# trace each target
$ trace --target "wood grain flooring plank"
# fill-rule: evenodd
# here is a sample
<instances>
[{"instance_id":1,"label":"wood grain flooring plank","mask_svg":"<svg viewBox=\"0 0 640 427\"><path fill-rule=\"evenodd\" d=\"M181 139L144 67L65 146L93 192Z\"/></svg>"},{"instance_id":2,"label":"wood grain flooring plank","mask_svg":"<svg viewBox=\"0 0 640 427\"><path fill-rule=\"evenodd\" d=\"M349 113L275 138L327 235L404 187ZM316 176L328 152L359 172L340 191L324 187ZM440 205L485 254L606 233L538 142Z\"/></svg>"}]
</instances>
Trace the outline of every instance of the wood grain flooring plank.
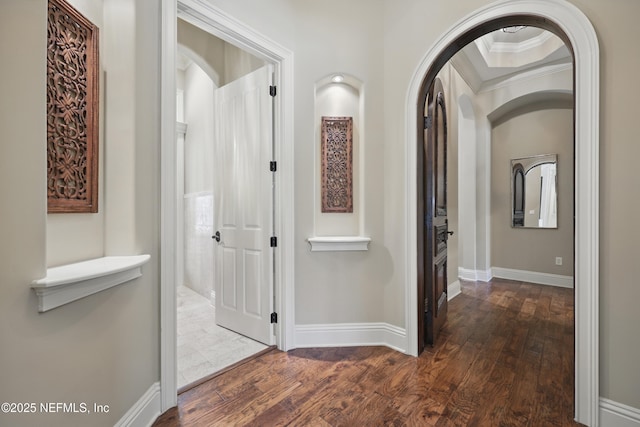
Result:
<instances>
[{"instance_id":1,"label":"wood grain flooring plank","mask_svg":"<svg viewBox=\"0 0 640 427\"><path fill-rule=\"evenodd\" d=\"M448 319L435 346L426 348L421 357L415 358L384 347L296 349L286 353L275 350L220 375L179 395L178 406L160 416L154 425L161 427L188 426L404 426L577 426L573 421L574 354L573 343L574 317L573 290L499 279L487 283L461 281L462 294L450 302Z\"/></svg>"},{"instance_id":2,"label":"wood grain flooring plank","mask_svg":"<svg viewBox=\"0 0 640 427\"><path fill-rule=\"evenodd\" d=\"M538 422L541 425L547 425L562 426L564 422L562 415L568 409L565 403L565 397L562 386L563 378L562 346L560 341L548 338L545 343L541 366L537 381L537 392L539 393L540 409L535 415L534 422Z\"/></svg>"},{"instance_id":3,"label":"wood grain flooring plank","mask_svg":"<svg viewBox=\"0 0 640 427\"><path fill-rule=\"evenodd\" d=\"M460 385L470 374L469 367L472 366L478 355L481 347L480 344L468 341L461 349L455 359L455 363L449 364L446 369L441 372L436 378L430 390L430 397L433 399L446 405L452 394L457 390Z\"/></svg>"},{"instance_id":4,"label":"wood grain flooring plank","mask_svg":"<svg viewBox=\"0 0 640 427\"><path fill-rule=\"evenodd\" d=\"M506 343L505 337L493 336L481 350L478 356L470 366L468 374L452 394L447 405L449 414L448 418L458 425L467 425L479 408L482 403L486 385L490 378L499 356Z\"/></svg>"},{"instance_id":5,"label":"wood grain flooring plank","mask_svg":"<svg viewBox=\"0 0 640 427\"><path fill-rule=\"evenodd\" d=\"M394 409L391 405L390 399L375 392L369 391L364 395L364 399L359 405L350 405L339 411L333 411L321 416L332 425L357 426L389 426L402 425L403 418L399 412Z\"/></svg>"},{"instance_id":6,"label":"wood grain flooring plank","mask_svg":"<svg viewBox=\"0 0 640 427\"><path fill-rule=\"evenodd\" d=\"M278 404L284 399L300 387L300 383L290 378L284 383L279 384L279 386L265 393L261 392L259 396L249 401L245 401L242 405L238 405L233 412L224 415L224 419L217 420L214 422L224 423L228 425L238 426L239 425L256 425L254 420L260 416L260 414L268 410L272 407Z\"/></svg>"},{"instance_id":7,"label":"wood grain flooring plank","mask_svg":"<svg viewBox=\"0 0 640 427\"><path fill-rule=\"evenodd\" d=\"M315 386L312 384L306 386L302 385L297 391L262 413L253 420L256 425L271 425L275 426L286 425L306 425L316 423L327 423L320 416L321 409L327 405L327 402L334 402L334 398L333 394L335 389L334 385L330 381L324 380L321 385Z\"/></svg>"}]
</instances>

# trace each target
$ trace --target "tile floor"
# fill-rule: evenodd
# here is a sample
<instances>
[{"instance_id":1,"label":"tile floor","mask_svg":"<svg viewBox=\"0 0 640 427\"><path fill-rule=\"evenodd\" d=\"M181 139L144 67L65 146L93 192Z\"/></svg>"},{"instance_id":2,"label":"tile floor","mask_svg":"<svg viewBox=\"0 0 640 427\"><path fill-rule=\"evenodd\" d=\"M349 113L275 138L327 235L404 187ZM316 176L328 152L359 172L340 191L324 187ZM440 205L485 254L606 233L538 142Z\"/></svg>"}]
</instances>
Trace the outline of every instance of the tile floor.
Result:
<instances>
[{"instance_id":1,"label":"tile floor","mask_svg":"<svg viewBox=\"0 0 640 427\"><path fill-rule=\"evenodd\" d=\"M194 291L184 286L179 286L177 290L177 347L178 369L178 388L182 387L213 373L254 354L266 348L267 346L219 326L215 325L215 310L210 301Z\"/></svg>"}]
</instances>

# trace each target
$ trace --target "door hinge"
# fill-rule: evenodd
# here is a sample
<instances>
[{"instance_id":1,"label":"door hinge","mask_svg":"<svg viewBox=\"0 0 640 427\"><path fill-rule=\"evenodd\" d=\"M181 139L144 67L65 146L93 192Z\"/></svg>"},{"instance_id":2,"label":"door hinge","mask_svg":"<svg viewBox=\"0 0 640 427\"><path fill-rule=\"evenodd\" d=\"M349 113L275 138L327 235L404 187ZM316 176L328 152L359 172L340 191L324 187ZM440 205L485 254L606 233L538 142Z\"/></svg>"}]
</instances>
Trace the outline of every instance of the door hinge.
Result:
<instances>
[{"instance_id":1,"label":"door hinge","mask_svg":"<svg viewBox=\"0 0 640 427\"><path fill-rule=\"evenodd\" d=\"M270 315L270 323L273 324L277 323L277 314L276 312L272 312Z\"/></svg>"},{"instance_id":2,"label":"door hinge","mask_svg":"<svg viewBox=\"0 0 640 427\"><path fill-rule=\"evenodd\" d=\"M432 125L432 119L430 116L426 116L425 118L424 116L424 129L431 129Z\"/></svg>"},{"instance_id":3,"label":"door hinge","mask_svg":"<svg viewBox=\"0 0 640 427\"><path fill-rule=\"evenodd\" d=\"M272 85L273 86L269 86L269 92L270 96L275 97L277 92L276 86Z\"/></svg>"},{"instance_id":4,"label":"door hinge","mask_svg":"<svg viewBox=\"0 0 640 427\"><path fill-rule=\"evenodd\" d=\"M272 172L276 172L277 170L277 162L275 161L271 161L270 164L270 171Z\"/></svg>"},{"instance_id":5,"label":"door hinge","mask_svg":"<svg viewBox=\"0 0 640 427\"><path fill-rule=\"evenodd\" d=\"M274 236L270 238L270 247L277 247L277 238L278 237Z\"/></svg>"}]
</instances>

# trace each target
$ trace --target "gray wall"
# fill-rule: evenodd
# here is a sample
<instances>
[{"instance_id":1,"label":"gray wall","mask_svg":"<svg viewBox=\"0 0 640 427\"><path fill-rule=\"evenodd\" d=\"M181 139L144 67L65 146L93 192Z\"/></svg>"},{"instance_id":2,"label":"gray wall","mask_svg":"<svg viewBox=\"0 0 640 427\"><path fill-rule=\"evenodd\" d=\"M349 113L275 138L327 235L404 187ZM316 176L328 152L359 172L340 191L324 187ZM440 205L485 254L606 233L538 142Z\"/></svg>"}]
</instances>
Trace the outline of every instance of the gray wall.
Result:
<instances>
[{"instance_id":1,"label":"gray wall","mask_svg":"<svg viewBox=\"0 0 640 427\"><path fill-rule=\"evenodd\" d=\"M47 2L43 0L7 0L2 2L0 17L0 56L17 59L4 61L0 74L0 128L3 132L0 147L0 242L0 402L81 402L110 405L107 414L0 414L0 425L25 426L113 425L159 378L159 290L158 286L159 186L159 124L158 117L159 5L128 0L104 0L85 1L74 3L91 13L104 11L101 57L107 109L125 104L119 114L104 114L110 119L102 142L105 153L100 166L104 169L103 203L95 224L88 228L81 225L68 239L55 242L56 251L68 251L65 262L101 255L149 253L152 260L143 267L143 277L42 314L37 312L37 299L30 287L31 281L44 277L48 263L46 197L46 36ZM82 223L87 216L77 216L77 222Z\"/></svg>"},{"instance_id":2,"label":"gray wall","mask_svg":"<svg viewBox=\"0 0 640 427\"><path fill-rule=\"evenodd\" d=\"M91 214L48 214L46 222L46 258L48 267L55 266L84 259L88 259L103 256L105 241L104 237L105 215L104 209L99 209L99 212ZM71 0L69 3L103 31L104 12L102 0ZM104 61L101 61L99 82L100 86L99 103L99 140L104 141L105 95ZM99 144L99 158L100 164L98 169L100 189L104 188L104 165L103 161L105 153L104 144ZM104 36L99 36L99 53L104 57L106 49L112 47L106 43ZM102 207L105 200L103 191L99 191L98 207ZM91 235L91 240L85 237Z\"/></svg>"},{"instance_id":3,"label":"gray wall","mask_svg":"<svg viewBox=\"0 0 640 427\"><path fill-rule=\"evenodd\" d=\"M635 114L640 87L628 83L634 82L640 70L640 59L635 42L640 36L640 28L635 21L640 11L640 3L633 0L622 0L614 6L597 0L573 0L572 3L582 10L591 21L598 36L600 48L600 242L600 390L601 396L640 409L640 372L637 368L637 362L640 358L640 342L637 338L636 326L640 321L637 303L640 298L640 287L636 284L634 267L640 254L637 243L640 238L640 228L634 218L640 206L638 198L629 197L629 191L640 184L635 164L640 156L640 144L636 143ZM395 153L392 148L404 138L403 123L407 89L412 74L427 50L437 37L473 10L490 3L490 0L465 0L453 3L428 3L417 0L384 1L385 23L384 53L385 57L385 143L390 147L385 162L385 184L389 190L385 195L400 193L403 186L401 171L403 167L403 153ZM388 209L385 224L403 224L404 213ZM392 253L402 257L404 241L397 244L389 239L388 244ZM400 206L387 198L384 206Z\"/></svg>"},{"instance_id":4,"label":"gray wall","mask_svg":"<svg viewBox=\"0 0 640 427\"><path fill-rule=\"evenodd\" d=\"M573 211L574 202L573 179L573 109L545 109L545 105L537 105L535 110L512 116L496 125L492 130L491 185L491 254L492 266L505 268L562 275L573 276L573 238L574 234ZM511 227L511 159L527 157L542 154L557 154L558 229L528 229ZM555 266L555 257L563 257L563 266Z\"/></svg>"},{"instance_id":5,"label":"gray wall","mask_svg":"<svg viewBox=\"0 0 640 427\"><path fill-rule=\"evenodd\" d=\"M383 17L379 2L344 2L334 0L326 2L291 2L296 18L294 22L295 38L287 41L286 46L295 50L295 217L295 257L296 263L295 282L296 324L311 324L362 322L383 322L387 317L387 300L395 300L401 297L388 286L393 269L392 258L384 243L384 207L383 98L380 89L383 84L383 56L378 48L382 42ZM317 159L320 153L316 144L317 132L314 119L314 85L320 80L336 72L352 75L365 83L360 95L364 100L358 142L363 158L363 168L360 190L375 197L364 196L364 204L360 206L363 235L373 238L368 252L310 252L306 239L314 236L314 205L320 202L314 198L314 189L320 176L314 173ZM403 324L399 316L396 324Z\"/></svg>"},{"instance_id":6,"label":"gray wall","mask_svg":"<svg viewBox=\"0 0 640 427\"><path fill-rule=\"evenodd\" d=\"M238 19L295 52L295 69L296 323L384 322L404 327L405 248L405 110L410 79L427 50L441 34L473 10L488 4L491 0L466 0L436 3L419 0L364 0L311 2L240 0L209 0ZM105 171L105 207L105 252L149 252L153 256L141 279L39 316L36 311L36 301L28 283L44 275L46 266L45 159L45 74L46 4L45 0L4 0L0 17L0 52L5 59L20 53L20 61L5 61L0 72L2 143L0 147L0 218L0 279L1 400L85 400L112 405L112 411L94 424L111 425L159 378L158 224L159 218L158 102L159 22L158 3L106 0L105 4L123 4L133 18L112 23L136 28L131 38L113 38L127 56L135 48L134 68L106 62L108 85L119 86L121 81L134 81L135 101L122 119L106 118L121 124L129 151L107 153L115 168L124 161L126 171L120 180L108 183L114 172ZM618 0L615 6L598 0L572 0L592 22L599 38L601 55L600 156L600 388L603 397L640 409L639 372L640 342L637 338L639 288L635 281L640 229L635 218L640 202L628 192L640 185L636 165L640 152L635 125L640 86L631 84L640 72L636 42L640 37L640 4L635 0ZM309 253L305 239L311 235L313 212L313 82L337 70L356 76L365 83L365 232L373 238L370 252L345 255ZM87 421L69 417L2 418L0 424L68 425ZM119 147L107 132L105 148Z\"/></svg>"},{"instance_id":7,"label":"gray wall","mask_svg":"<svg viewBox=\"0 0 640 427\"><path fill-rule=\"evenodd\" d=\"M257 1L208 0L213 4L294 52L296 64L296 155L296 323L328 323L379 319L398 326L404 326L405 240L403 236L406 220L404 209L405 127L406 96L412 76L424 55L437 38L469 13L492 2L488 0L466 0L436 3L419 0L373 0L329 1L319 5L285 0ZM634 266L639 254L640 227L634 219L640 203L620 189L634 188L639 182L635 164L640 155L640 144L636 144L635 113L640 87L631 84L640 72L640 60L634 41L640 38L640 28L635 21L640 12L640 3L634 0L619 0L615 7L598 0L571 0L590 19L599 38L601 59L600 152L600 346L600 383L602 396L640 409L640 372L637 368L640 346L635 329L640 320L636 302L640 299L640 287L635 284ZM344 70L364 80L368 109L364 117L367 140L375 150L367 154L364 167L377 173L368 175L366 203L373 214L367 218L367 231L374 238L371 252L344 258L330 253L316 258L307 253L305 240L311 228L312 210L308 194L313 181L309 145L312 138L312 85L316 77L336 70Z\"/></svg>"}]
</instances>

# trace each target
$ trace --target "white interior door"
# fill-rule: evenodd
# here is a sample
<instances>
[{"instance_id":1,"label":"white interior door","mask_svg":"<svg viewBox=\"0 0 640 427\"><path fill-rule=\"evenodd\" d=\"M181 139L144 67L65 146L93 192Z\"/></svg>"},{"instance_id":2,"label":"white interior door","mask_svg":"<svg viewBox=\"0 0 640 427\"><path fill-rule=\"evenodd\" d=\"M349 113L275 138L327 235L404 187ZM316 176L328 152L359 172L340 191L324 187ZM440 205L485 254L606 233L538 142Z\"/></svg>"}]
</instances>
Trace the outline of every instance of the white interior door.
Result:
<instances>
[{"instance_id":1,"label":"white interior door","mask_svg":"<svg viewBox=\"0 0 640 427\"><path fill-rule=\"evenodd\" d=\"M269 166L272 154L272 102L269 91L272 78L272 66L265 66L215 91L215 106L214 193L217 209L216 222L219 242L216 257L216 323L260 342L271 345L275 342L270 321L273 297L272 251L270 245L272 217L272 177Z\"/></svg>"}]
</instances>

